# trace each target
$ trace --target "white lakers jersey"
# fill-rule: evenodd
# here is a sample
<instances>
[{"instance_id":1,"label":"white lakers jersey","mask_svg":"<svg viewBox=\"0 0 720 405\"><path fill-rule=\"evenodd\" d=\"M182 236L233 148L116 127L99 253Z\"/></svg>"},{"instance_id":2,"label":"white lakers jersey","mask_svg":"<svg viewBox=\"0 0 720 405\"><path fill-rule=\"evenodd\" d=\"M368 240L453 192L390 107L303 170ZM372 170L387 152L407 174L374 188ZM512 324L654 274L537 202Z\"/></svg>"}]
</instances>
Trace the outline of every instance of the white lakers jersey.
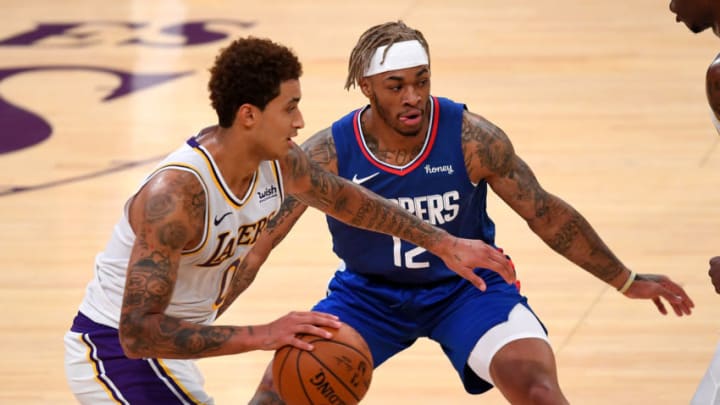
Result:
<instances>
[{"instance_id":1,"label":"white lakers jersey","mask_svg":"<svg viewBox=\"0 0 720 405\"><path fill-rule=\"evenodd\" d=\"M187 143L166 157L141 184L138 190L156 174L165 170L183 170L194 174L205 188L206 202L205 231L202 240L195 248L183 252L179 267L175 288L166 315L201 324L210 324L215 318L217 309L222 303L230 281L240 262L269 220L278 210L284 196L279 165L276 161L263 161L254 174L246 194L241 197L235 196L225 182L217 166L206 149L198 144L195 138L191 138ZM128 220L127 202L121 218L114 228L111 238L104 251L98 254L95 261L95 271L79 310L94 321L112 327L118 328L128 263L135 237Z\"/></svg>"}]
</instances>

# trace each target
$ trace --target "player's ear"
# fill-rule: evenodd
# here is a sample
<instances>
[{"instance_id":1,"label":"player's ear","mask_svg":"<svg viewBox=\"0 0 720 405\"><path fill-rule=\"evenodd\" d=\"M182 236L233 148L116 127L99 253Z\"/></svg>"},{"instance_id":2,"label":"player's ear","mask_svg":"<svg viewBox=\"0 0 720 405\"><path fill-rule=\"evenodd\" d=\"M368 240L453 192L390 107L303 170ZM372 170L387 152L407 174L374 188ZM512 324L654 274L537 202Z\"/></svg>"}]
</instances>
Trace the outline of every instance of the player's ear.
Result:
<instances>
[{"instance_id":1,"label":"player's ear","mask_svg":"<svg viewBox=\"0 0 720 405\"><path fill-rule=\"evenodd\" d=\"M365 96L369 98L372 94L370 81L368 78L364 77L359 80L359 86L362 92Z\"/></svg>"},{"instance_id":2,"label":"player's ear","mask_svg":"<svg viewBox=\"0 0 720 405\"><path fill-rule=\"evenodd\" d=\"M255 121L258 117L258 112L255 107L250 104L244 104L237 108L235 120L240 124L244 126L252 126Z\"/></svg>"}]
</instances>

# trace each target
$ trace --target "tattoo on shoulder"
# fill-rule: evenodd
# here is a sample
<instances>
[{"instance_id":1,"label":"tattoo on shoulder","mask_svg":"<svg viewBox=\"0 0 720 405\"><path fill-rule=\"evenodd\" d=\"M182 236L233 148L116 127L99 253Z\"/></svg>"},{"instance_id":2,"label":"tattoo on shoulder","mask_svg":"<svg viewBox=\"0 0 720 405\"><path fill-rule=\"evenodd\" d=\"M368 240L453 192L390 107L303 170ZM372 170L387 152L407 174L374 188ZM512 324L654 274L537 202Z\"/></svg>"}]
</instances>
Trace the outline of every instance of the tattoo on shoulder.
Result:
<instances>
[{"instance_id":1,"label":"tattoo on shoulder","mask_svg":"<svg viewBox=\"0 0 720 405\"><path fill-rule=\"evenodd\" d=\"M328 166L336 164L337 155L331 128L327 128L319 132L303 143L302 148L311 160L327 168Z\"/></svg>"},{"instance_id":2,"label":"tattoo on shoulder","mask_svg":"<svg viewBox=\"0 0 720 405\"><path fill-rule=\"evenodd\" d=\"M507 175L512 168L514 152L513 148L506 134L501 129L482 117L465 111L463 115L462 130L462 141L465 163L469 173L482 171L483 169L502 176Z\"/></svg>"},{"instance_id":3,"label":"tattoo on shoulder","mask_svg":"<svg viewBox=\"0 0 720 405\"><path fill-rule=\"evenodd\" d=\"M172 248L181 248L183 243L189 238L197 238L197 234L202 233L205 224L206 198L204 189L195 175L181 171L175 171L168 174L164 192L158 192L149 197L145 205L145 220L150 224L167 221L158 229L160 241ZM186 214L189 221L177 220L169 220L169 217L177 210L183 210Z\"/></svg>"},{"instance_id":4,"label":"tattoo on shoulder","mask_svg":"<svg viewBox=\"0 0 720 405\"><path fill-rule=\"evenodd\" d=\"M152 195L147 201L145 206L146 220L150 222L154 222L163 218L174 210L176 206L176 202L172 195L166 194L161 194L159 195Z\"/></svg>"}]
</instances>

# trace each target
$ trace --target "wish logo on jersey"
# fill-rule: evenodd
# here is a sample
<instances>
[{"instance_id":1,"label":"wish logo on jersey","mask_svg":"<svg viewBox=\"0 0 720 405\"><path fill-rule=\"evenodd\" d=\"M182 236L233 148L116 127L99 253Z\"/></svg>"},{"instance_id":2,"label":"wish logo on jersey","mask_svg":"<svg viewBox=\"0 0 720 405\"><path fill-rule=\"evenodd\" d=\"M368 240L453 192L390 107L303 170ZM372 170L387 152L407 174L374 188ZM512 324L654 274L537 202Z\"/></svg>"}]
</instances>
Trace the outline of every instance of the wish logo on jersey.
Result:
<instances>
[{"instance_id":1,"label":"wish logo on jersey","mask_svg":"<svg viewBox=\"0 0 720 405\"><path fill-rule=\"evenodd\" d=\"M418 217L434 225L440 225L451 221L457 217L460 208L458 203L460 196L458 191L454 190L439 194L435 194L423 196L407 197L400 197L390 200L395 202L401 207L414 214Z\"/></svg>"},{"instance_id":2,"label":"wish logo on jersey","mask_svg":"<svg viewBox=\"0 0 720 405\"><path fill-rule=\"evenodd\" d=\"M257 192L258 197L260 202L263 202L268 200L274 197L278 196L278 190L274 185L270 185L262 191Z\"/></svg>"}]
</instances>

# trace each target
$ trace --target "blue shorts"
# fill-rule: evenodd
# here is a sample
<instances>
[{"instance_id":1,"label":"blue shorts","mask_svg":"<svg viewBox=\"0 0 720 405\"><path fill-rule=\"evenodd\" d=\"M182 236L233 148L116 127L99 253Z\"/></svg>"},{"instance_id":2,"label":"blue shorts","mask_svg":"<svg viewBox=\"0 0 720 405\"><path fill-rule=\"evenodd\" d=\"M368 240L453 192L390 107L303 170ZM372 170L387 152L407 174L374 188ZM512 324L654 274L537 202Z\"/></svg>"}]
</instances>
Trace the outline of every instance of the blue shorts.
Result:
<instances>
[{"instance_id":1,"label":"blue shorts","mask_svg":"<svg viewBox=\"0 0 720 405\"><path fill-rule=\"evenodd\" d=\"M331 313L339 316L340 320L352 326L363 336L370 348L376 368L389 358L412 345L418 338L426 337L439 343L463 382L466 392L473 394L479 394L492 388L491 384L477 376L467 365L467 359L479 339L492 327L508 320L509 313L518 302L530 309L525 298L513 284L508 284L496 273L482 274L488 289L483 293L467 281L459 277L431 285L412 285L391 283L349 271L337 271L328 286L328 295L314 306L313 310Z\"/></svg>"}]
</instances>

